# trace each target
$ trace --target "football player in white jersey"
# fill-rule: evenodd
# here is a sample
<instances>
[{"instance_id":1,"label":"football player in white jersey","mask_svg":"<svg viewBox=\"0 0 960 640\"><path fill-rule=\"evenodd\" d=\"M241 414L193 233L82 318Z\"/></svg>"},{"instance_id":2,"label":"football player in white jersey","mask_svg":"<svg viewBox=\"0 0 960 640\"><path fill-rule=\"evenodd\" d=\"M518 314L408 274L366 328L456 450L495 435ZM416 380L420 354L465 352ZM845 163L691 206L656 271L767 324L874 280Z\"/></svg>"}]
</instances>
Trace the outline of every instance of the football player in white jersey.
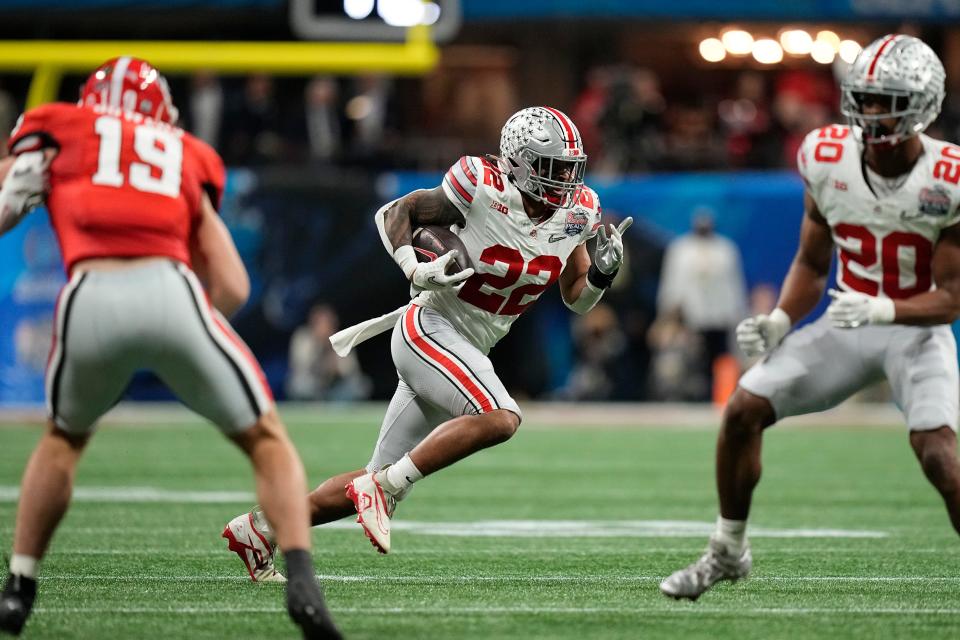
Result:
<instances>
[{"instance_id":1,"label":"football player in white jersey","mask_svg":"<svg viewBox=\"0 0 960 640\"><path fill-rule=\"evenodd\" d=\"M384 245L418 293L410 304L394 312L343 331L330 339L341 354L373 335L393 327L391 351L400 378L368 466L329 478L309 495L314 525L329 522L355 513L374 546L382 553L390 551L390 521L396 502L405 497L414 482L480 450L509 440L520 424L522 413L499 379L486 354L508 332L511 325L548 287L558 280L565 305L581 315L596 306L623 261L622 233L632 224L632 217L607 232L602 223L598 195L583 183L586 158L578 129L564 113L550 107L531 107L512 115L502 129L499 158L463 157L452 165L438 188L416 191L384 206L374 216ZM224 533L229 539L249 541L249 545L234 545L254 580L275 579L269 528L258 508L231 521ZM446 272L455 250L432 262L419 263L411 244L413 228L428 225L450 226L463 242L473 267L451 274ZM592 262L584 243L596 235L597 243Z\"/></svg>"},{"instance_id":2,"label":"football player in white jersey","mask_svg":"<svg viewBox=\"0 0 960 640\"><path fill-rule=\"evenodd\" d=\"M952 525L960 533L960 465L957 457L958 373L956 344L950 326L960 312L960 147L925 136L923 131L938 116L944 95L945 70L934 52L922 41L906 35L888 35L873 42L860 53L842 84L842 110L850 126L828 126L808 134L798 154L798 165L806 186L799 247L784 284L777 308L770 314L745 319L737 328L737 339L745 354L767 356L744 375L726 408L716 452L720 516L703 557L662 581L661 591L670 597L696 599L717 581L744 578L753 564L745 529L753 490L760 478L762 433L781 418L832 408L869 383L886 378L905 417L911 445L926 476L943 497ZM790 334L791 325L809 313L822 297L835 246L839 261L837 288L826 314L812 324Z\"/></svg>"}]
</instances>

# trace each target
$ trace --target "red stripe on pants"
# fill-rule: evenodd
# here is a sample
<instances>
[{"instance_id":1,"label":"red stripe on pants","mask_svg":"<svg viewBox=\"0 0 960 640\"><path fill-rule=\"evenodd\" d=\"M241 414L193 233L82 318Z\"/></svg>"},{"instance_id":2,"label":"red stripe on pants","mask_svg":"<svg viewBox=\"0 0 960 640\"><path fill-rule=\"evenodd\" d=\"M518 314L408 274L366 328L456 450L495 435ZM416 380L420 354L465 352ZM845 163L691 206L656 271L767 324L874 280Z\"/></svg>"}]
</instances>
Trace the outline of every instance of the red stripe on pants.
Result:
<instances>
[{"instance_id":1,"label":"red stripe on pants","mask_svg":"<svg viewBox=\"0 0 960 640\"><path fill-rule=\"evenodd\" d=\"M436 349L417 332L413 316L417 309L417 305L410 305L404 320L407 332L416 346L426 355L453 375L466 389L469 394L480 406L483 413L489 412L493 410L492 402L464 372L461 368L448 357Z\"/></svg>"}]
</instances>

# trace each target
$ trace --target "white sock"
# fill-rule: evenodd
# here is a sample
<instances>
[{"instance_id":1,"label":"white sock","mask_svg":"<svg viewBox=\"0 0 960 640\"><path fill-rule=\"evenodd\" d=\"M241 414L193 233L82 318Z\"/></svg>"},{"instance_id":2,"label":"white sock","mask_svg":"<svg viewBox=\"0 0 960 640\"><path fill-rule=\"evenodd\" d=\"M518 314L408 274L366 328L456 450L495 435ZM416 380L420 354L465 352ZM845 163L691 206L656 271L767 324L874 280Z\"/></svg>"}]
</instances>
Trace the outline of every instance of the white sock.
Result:
<instances>
[{"instance_id":1,"label":"white sock","mask_svg":"<svg viewBox=\"0 0 960 640\"><path fill-rule=\"evenodd\" d=\"M411 460L409 454L405 454L399 461L388 467L383 475L385 476L388 488L395 497L402 497L410 488L415 483L424 477Z\"/></svg>"},{"instance_id":2,"label":"white sock","mask_svg":"<svg viewBox=\"0 0 960 640\"><path fill-rule=\"evenodd\" d=\"M14 553L11 559L9 568L11 575L18 575L36 580L38 571L38 560L33 557L21 554Z\"/></svg>"},{"instance_id":3,"label":"white sock","mask_svg":"<svg viewBox=\"0 0 960 640\"><path fill-rule=\"evenodd\" d=\"M718 515L716 530L716 537L729 546L738 551L743 550L746 543L746 520L730 520Z\"/></svg>"}]
</instances>

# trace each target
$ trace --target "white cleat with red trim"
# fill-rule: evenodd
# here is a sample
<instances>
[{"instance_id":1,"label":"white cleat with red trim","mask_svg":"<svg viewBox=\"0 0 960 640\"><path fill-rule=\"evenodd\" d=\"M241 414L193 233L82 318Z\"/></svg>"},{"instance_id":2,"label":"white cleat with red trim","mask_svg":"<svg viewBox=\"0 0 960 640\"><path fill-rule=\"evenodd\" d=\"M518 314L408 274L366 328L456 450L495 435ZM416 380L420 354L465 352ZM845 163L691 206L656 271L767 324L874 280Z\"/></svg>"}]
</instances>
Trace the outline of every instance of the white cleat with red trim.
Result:
<instances>
[{"instance_id":1,"label":"white cleat with red trim","mask_svg":"<svg viewBox=\"0 0 960 640\"><path fill-rule=\"evenodd\" d=\"M275 545L268 538L269 532L258 529L255 525L254 511L236 517L229 522L223 530L222 537L228 540L228 548L239 556L244 563L253 581L258 582L272 582L283 583L287 582L286 578L275 569Z\"/></svg>"},{"instance_id":2,"label":"white cleat with red trim","mask_svg":"<svg viewBox=\"0 0 960 640\"><path fill-rule=\"evenodd\" d=\"M371 472L356 478L345 486L346 496L353 502L358 515L357 522L361 524L365 533L373 545L379 552L384 554L389 553L391 545L390 535L391 531L390 518L395 508L396 500L393 496L386 492L377 477L380 472Z\"/></svg>"}]
</instances>

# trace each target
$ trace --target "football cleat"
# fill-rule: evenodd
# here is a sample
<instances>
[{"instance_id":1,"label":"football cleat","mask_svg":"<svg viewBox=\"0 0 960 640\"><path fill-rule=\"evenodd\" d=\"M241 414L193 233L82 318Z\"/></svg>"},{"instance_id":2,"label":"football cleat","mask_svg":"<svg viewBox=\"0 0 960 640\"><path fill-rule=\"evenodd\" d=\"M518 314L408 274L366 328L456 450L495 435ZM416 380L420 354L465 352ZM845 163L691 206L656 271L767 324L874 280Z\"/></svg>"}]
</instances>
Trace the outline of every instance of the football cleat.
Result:
<instances>
[{"instance_id":1,"label":"football cleat","mask_svg":"<svg viewBox=\"0 0 960 640\"><path fill-rule=\"evenodd\" d=\"M395 508L396 499L384 490L375 473L368 473L356 478L345 486L346 495L353 503L358 514L357 522L361 524L365 533L373 545L379 552L384 554L389 553L391 544L390 537L391 527L390 518Z\"/></svg>"},{"instance_id":2,"label":"football cleat","mask_svg":"<svg viewBox=\"0 0 960 640\"><path fill-rule=\"evenodd\" d=\"M20 576L9 575L6 584L0 597L0 631L16 636L20 634L30 614L36 594L36 580Z\"/></svg>"},{"instance_id":3,"label":"football cleat","mask_svg":"<svg viewBox=\"0 0 960 640\"><path fill-rule=\"evenodd\" d=\"M706 550L699 560L667 577L660 585L660 589L663 594L676 599L687 598L694 601L719 581L726 580L733 582L746 577L752 568L752 557L749 544L746 544L740 553L731 552L728 546L711 536Z\"/></svg>"},{"instance_id":4,"label":"football cleat","mask_svg":"<svg viewBox=\"0 0 960 640\"><path fill-rule=\"evenodd\" d=\"M287 602L288 612L292 620L302 629L303 637L307 640L339 640L343 637L337 629L325 604L321 589L314 575L306 578L301 577L293 578L287 583Z\"/></svg>"},{"instance_id":5,"label":"football cleat","mask_svg":"<svg viewBox=\"0 0 960 640\"><path fill-rule=\"evenodd\" d=\"M254 524L254 513L250 512L236 517L229 522L223 530L222 537L228 540L228 549L236 553L244 563L253 581L258 582L275 582L282 583L286 582L286 578L275 569L275 555L276 545L270 541Z\"/></svg>"}]
</instances>

